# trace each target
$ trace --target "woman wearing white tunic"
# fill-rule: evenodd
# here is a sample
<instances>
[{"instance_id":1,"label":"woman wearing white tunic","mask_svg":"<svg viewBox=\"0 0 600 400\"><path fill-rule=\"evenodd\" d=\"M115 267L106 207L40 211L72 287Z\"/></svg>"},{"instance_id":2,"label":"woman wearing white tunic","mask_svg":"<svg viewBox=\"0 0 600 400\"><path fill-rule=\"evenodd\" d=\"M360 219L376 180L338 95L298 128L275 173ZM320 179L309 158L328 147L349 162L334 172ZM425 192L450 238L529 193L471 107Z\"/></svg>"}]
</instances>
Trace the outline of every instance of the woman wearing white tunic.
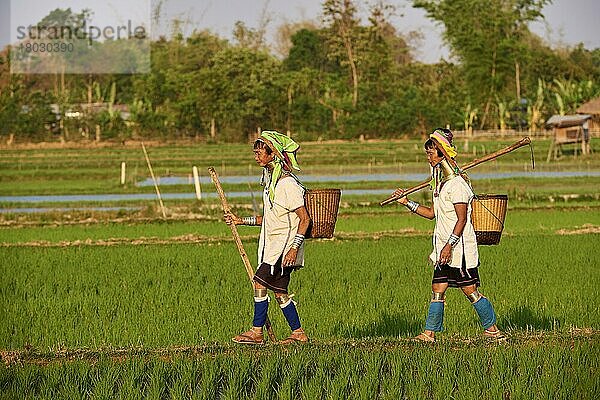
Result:
<instances>
[{"instance_id":1,"label":"woman wearing white tunic","mask_svg":"<svg viewBox=\"0 0 600 400\"><path fill-rule=\"evenodd\" d=\"M456 150L452 143L452 133L447 129L436 129L424 145L428 161L432 168L433 207L424 206L404 197L397 201L404 205L414 213L422 217L436 220L433 238L433 250L429 257L434 265L432 284L432 298L430 303L424 332L418 335L416 339L427 342L434 342L436 332L442 331L443 327L445 292L448 287L459 287L475 308L484 329L484 336L498 340L507 339L496 326L496 315L490 301L477 290L480 283L478 273L479 259L476 238L471 219L471 205L474 195L469 183L461 176L460 171L452 167L444 154L453 159L456 155ZM399 188L393 195L401 196L403 191Z\"/></svg>"},{"instance_id":2,"label":"woman wearing white tunic","mask_svg":"<svg viewBox=\"0 0 600 400\"><path fill-rule=\"evenodd\" d=\"M304 204L304 189L290 172L292 168L299 169L295 157L295 153L299 146L287 136L274 131L264 131L253 146L255 161L263 168L263 215L240 218L231 213L225 215L225 220L228 224L261 225L258 254L258 268L254 276L254 316L252 329L236 336L232 340L237 343L250 344L260 344L264 343L263 328L266 321L268 306L267 288L272 290L292 331L291 335L280 343L284 344L308 342L308 338L301 325L295 304L288 295L288 287L292 271L302 267L304 263L304 238L310 223L310 218Z\"/></svg>"}]
</instances>

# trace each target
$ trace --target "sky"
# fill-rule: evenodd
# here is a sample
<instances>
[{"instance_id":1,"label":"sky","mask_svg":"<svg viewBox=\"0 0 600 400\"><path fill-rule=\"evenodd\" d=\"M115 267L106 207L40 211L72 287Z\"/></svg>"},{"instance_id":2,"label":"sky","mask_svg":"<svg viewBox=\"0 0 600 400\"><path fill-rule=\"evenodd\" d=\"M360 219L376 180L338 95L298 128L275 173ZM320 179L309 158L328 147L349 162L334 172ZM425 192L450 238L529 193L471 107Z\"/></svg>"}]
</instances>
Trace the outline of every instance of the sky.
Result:
<instances>
[{"instance_id":1,"label":"sky","mask_svg":"<svg viewBox=\"0 0 600 400\"><path fill-rule=\"evenodd\" d=\"M322 0L118 0L61 0L0 0L0 46L4 47L16 33L15 26L34 24L55 8L71 7L75 12L87 7L94 11L92 22L100 26L113 26L130 20L147 22L151 27L154 36L170 33L170 22L175 18L181 20L184 33L189 33L196 29L208 29L230 40L235 21L242 21L250 28L259 27L265 9L269 19L267 39L271 40L277 27L286 22L296 22L304 20L320 21ZM552 45L573 46L581 42L589 49L600 48L600 24L596 21L600 15L600 0L555 0L544 8L545 21L532 24L530 28ZM441 38L443 27L427 19L422 10L412 8L407 0L387 0L398 8L391 21L398 31L404 33L419 31L423 37L416 45L416 58L425 62L435 62L450 55ZM160 3L161 17L158 22L149 14L149 10L155 10ZM366 9L367 1L356 1L360 8Z\"/></svg>"}]
</instances>

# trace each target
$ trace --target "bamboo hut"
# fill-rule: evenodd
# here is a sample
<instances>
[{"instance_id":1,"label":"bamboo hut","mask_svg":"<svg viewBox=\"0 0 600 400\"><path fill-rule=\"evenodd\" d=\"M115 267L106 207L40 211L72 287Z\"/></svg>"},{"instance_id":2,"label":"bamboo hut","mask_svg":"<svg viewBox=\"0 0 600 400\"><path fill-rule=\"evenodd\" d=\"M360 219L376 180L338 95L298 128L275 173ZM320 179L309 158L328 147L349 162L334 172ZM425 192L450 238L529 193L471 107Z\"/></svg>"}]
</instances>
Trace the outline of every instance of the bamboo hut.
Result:
<instances>
[{"instance_id":1,"label":"bamboo hut","mask_svg":"<svg viewBox=\"0 0 600 400\"><path fill-rule=\"evenodd\" d=\"M547 160L556 159L562 154L562 149L564 145L575 144L574 152L576 157L580 146L582 155L589 154L590 150L589 141L590 137L586 127L592 117L592 115L582 114L576 115L554 115L546 121L546 126L553 128L552 142L549 149Z\"/></svg>"},{"instance_id":2,"label":"bamboo hut","mask_svg":"<svg viewBox=\"0 0 600 400\"><path fill-rule=\"evenodd\" d=\"M578 108L577 111L578 114L590 115L591 119L588 121L590 133L600 134L600 97L588 101Z\"/></svg>"}]
</instances>

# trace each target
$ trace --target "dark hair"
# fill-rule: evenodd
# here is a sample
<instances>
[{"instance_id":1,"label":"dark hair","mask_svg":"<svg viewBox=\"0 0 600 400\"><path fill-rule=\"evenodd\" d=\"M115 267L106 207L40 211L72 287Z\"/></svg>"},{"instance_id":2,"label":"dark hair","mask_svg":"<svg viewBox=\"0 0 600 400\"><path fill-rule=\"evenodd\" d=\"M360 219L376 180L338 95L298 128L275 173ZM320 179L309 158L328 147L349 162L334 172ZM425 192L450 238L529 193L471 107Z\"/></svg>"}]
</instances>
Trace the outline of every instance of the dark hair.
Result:
<instances>
[{"instance_id":1,"label":"dark hair","mask_svg":"<svg viewBox=\"0 0 600 400\"><path fill-rule=\"evenodd\" d=\"M437 131L448 140L448 141L452 146L453 134L450 129L444 128L435 128L432 132L432 134L436 132ZM431 138L430 138L424 143L424 147L426 150L431 149L437 149L437 152L438 156L443 157L443 153L437 148L437 146Z\"/></svg>"},{"instance_id":2,"label":"dark hair","mask_svg":"<svg viewBox=\"0 0 600 400\"><path fill-rule=\"evenodd\" d=\"M256 140L253 145L253 148L254 150L259 149L265 149L266 154L268 155L272 154L272 150L264 141L260 140Z\"/></svg>"},{"instance_id":3,"label":"dark hair","mask_svg":"<svg viewBox=\"0 0 600 400\"><path fill-rule=\"evenodd\" d=\"M425 151L426 150L435 149L437 150L437 154L439 157L443 157L443 154L439 149L431 138L429 138L424 144Z\"/></svg>"}]
</instances>

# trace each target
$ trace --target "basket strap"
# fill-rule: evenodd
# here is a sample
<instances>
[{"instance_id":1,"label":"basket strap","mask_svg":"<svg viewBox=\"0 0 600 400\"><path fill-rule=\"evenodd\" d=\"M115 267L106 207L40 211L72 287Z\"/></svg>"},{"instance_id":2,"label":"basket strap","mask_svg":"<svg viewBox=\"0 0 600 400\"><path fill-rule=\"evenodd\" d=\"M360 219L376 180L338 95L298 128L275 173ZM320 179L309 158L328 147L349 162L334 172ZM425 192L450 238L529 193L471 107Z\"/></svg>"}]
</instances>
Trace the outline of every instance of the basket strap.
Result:
<instances>
[{"instance_id":1,"label":"basket strap","mask_svg":"<svg viewBox=\"0 0 600 400\"><path fill-rule=\"evenodd\" d=\"M306 191L309 189L299 180L299 179L294 173L290 171L289 174L290 176L294 178L299 185Z\"/></svg>"},{"instance_id":2,"label":"basket strap","mask_svg":"<svg viewBox=\"0 0 600 400\"><path fill-rule=\"evenodd\" d=\"M296 175L290 171L286 171L286 175L287 174L293 178L294 178L297 183L303 188L305 192L308 190L302 183ZM294 211L295 210L291 210L284 206L274 201L273 201L272 205L277 205L281 207L287 211L290 212ZM283 176L279 178L281 179ZM278 180L277 184L279 182Z\"/></svg>"}]
</instances>

